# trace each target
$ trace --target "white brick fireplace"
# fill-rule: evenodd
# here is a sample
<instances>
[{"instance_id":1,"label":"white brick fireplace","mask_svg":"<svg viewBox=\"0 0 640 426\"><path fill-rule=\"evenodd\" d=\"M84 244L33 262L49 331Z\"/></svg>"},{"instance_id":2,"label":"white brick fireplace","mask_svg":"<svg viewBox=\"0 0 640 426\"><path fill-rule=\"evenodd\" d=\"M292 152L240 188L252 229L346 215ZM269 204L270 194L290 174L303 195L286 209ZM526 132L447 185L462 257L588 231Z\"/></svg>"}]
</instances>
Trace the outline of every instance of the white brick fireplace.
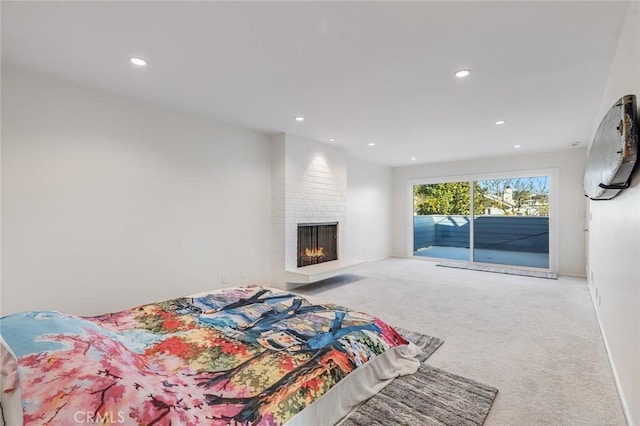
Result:
<instances>
[{"instance_id":1,"label":"white brick fireplace","mask_svg":"<svg viewBox=\"0 0 640 426\"><path fill-rule=\"evenodd\" d=\"M282 134L272 137L272 280L274 285L284 288L290 288L334 275L342 268L346 266L341 255L347 231L346 220L347 161L345 151L337 147L288 134ZM338 261L297 268L297 224L323 223L338 222Z\"/></svg>"}]
</instances>

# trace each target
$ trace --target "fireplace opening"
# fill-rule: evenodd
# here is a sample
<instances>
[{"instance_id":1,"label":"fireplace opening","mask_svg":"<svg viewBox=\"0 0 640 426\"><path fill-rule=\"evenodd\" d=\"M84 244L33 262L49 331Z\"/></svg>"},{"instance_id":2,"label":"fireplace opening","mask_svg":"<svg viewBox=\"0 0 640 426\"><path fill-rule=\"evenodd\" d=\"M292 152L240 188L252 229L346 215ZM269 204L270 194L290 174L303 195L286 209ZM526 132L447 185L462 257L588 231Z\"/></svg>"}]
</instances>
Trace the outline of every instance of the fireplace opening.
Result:
<instances>
[{"instance_id":1,"label":"fireplace opening","mask_svg":"<svg viewBox=\"0 0 640 426\"><path fill-rule=\"evenodd\" d=\"M336 260L338 259L337 246L337 232L338 222L332 223L298 224L298 234L297 239L298 243L297 266L301 267Z\"/></svg>"}]
</instances>

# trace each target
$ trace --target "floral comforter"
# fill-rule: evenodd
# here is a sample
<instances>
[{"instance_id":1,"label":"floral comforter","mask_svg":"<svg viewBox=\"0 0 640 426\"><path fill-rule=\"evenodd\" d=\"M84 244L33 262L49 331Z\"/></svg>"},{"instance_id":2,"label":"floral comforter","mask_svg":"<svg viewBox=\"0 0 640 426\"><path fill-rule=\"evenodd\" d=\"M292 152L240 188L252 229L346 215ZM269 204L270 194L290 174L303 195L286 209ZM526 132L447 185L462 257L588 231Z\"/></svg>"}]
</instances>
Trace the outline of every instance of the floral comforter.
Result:
<instances>
[{"instance_id":1,"label":"floral comforter","mask_svg":"<svg viewBox=\"0 0 640 426\"><path fill-rule=\"evenodd\" d=\"M352 371L388 349L408 343L397 332L377 318L333 304L313 304L297 294L259 287L243 287L222 290L195 297L180 298L95 317L79 317L50 311L13 314L0 319L0 332L17 358L22 404L25 424L57 424L64 425L84 423L166 425L172 424L243 425L281 425L324 394Z\"/></svg>"}]
</instances>

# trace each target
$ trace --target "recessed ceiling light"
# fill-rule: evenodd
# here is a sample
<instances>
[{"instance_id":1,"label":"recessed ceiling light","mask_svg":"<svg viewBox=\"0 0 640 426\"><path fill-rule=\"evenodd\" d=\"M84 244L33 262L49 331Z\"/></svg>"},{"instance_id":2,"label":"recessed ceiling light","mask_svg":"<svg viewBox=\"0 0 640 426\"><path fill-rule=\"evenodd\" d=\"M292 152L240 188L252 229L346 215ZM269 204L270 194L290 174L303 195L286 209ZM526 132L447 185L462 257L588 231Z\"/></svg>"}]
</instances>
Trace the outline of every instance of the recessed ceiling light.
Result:
<instances>
[{"instance_id":1,"label":"recessed ceiling light","mask_svg":"<svg viewBox=\"0 0 640 426\"><path fill-rule=\"evenodd\" d=\"M467 69L461 69L463 70L459 70L454 73L455 77L460 78L464 78L468 76L469 76L471 71Z\"/></svg>"},{"instance_id":2,"label":"recessed ceiling light","mask_svg":"<svg viewBox=\"0 0 640 426\"><path fill-rule=\"evenodd\" d=\"M495 122L496 125L500 125L505 124L505 120L499 120Z\"/></svg>"},{"instance_id":3,"label":"recessed ceiling light","mask_svg":"<svg viewBox=\"0 0 640 426\"><path fill-rule=\"evenodd\" d=\"M414 161L416 160L416 157L411 157L411 160Z\"/></svg>"},{"instance_id":4,"label":"recessed ceiling light","mask_svg":"<svg viewBox=\"0 0 640 426\"><path fill-rule=\"evenodd\" d=\"M302 116L295 116L295 121L301 122L304 121L304 117Z\"/></svg>"},{"instance_id":5,"label":"recessed ceiling light","mask_svg":"<svg viewBox=\"0 0 640 426\"><path fill-rule=\"evenodd\" d=\"M375 143L371 142L372 143L368 143L368 146L372 147L375 146Z\"/></svg>"},{"instance_id":6,"label":"recessed ceiling light","mask_svg":"<svg viewBox=\"0 0 640 426\"><path fill-rule=\"evenodd\" d=\"M130 57L129 59L132 64L142 67L147 65L147 61L145 59L138 57Z\"/></svg>"},{"instance_id":7,"label":"recessed ceiling light","mask_svg":"<svg viewBox=\"0 0 640 426\"><path fill-rule=\"evenodd\" d=\"M330 138L329 140L330 142L334 142L337 140L334 138Z\"/></svg>"},{"instance_id":8,"label":"recessed ceiling light","mask_svg":"<svg viewBox=\"0 0 640 426\"><path fill-rule=\"evenodd\" d=\"M514 145L514 148L517 149L521 148L521 145Z\"/></svg>"}]
</instances>

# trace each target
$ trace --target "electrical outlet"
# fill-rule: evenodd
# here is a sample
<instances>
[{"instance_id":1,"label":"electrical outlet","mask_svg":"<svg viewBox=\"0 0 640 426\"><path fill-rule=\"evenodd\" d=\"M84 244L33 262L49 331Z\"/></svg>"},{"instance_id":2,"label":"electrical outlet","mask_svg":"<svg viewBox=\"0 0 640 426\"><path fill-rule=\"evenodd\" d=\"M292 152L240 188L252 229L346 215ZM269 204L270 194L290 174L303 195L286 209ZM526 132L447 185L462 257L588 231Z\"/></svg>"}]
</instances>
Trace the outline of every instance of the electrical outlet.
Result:
<instances>
[{"instance_id":1,"label":"electrical outlet","mask_svg":"<svg viewBox=\"0 0 640 426\"><path fill-rule=\"evenodd\" d=\"M222 284L226 284L228 283L227 274L225 273L224 272L221 276L221 282Z\"/></svg>"}]
</instances>

